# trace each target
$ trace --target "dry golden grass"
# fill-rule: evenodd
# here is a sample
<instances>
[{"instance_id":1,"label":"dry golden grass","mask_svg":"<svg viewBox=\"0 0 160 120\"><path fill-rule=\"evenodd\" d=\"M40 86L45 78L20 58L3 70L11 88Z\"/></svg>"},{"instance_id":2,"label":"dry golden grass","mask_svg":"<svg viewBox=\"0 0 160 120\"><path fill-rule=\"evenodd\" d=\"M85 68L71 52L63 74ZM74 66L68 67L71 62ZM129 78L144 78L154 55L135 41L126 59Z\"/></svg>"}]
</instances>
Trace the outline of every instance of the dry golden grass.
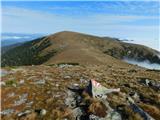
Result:
<instances>
[{"instance_id":1,"label":"dry golden grass","mask_svg":"<svg viewBox=\"0 0 160 120\"><path fill-rule=\"evenodd\" d=\"M140 103L140 105L139 103L140 107L153 117L158 120L160 119L160 109L155 106L147 104Z\"/></svg>"},{"instance_id":2,"label":"dry golden grass","mask_svg":"<svg viewBox=\"0 0 160 120\"><path fill-rule=\"evenodd\" d=\"M150 72L146 71L143 69L137 69L137 72L128 72L128 70L133 69L132 67L124 68L119 67L103 66L77 66L61 68L54 66L47 66L43 65L39 66L29 66L23 67L24 71L19 71L8 75L3 77L1 81L5 81L14 79L17 83L17 87L9 86L2 86L1 90L2 98L2 110L10 108L14 109L17 113L10 116L4 116L1 120L17 119L16 114L26 109L27 108L26 103L18 106L14 106L15 100L18 100L21 95L28 92L27 102L34 101L30 108L31 109L38 109L42 108L47 110L47 114L43 118L46 120L60 120L64 118L69 118L67 119L72 120L73 115L67 107L64 102L66 98L67 86L75 84L79 84L84 87L86 84L80 82L80 78L84 78L87 81L91 79L94 79L101 83L108 88L120 88L122 92L115 94L108 94L108 99L110 106L114 109L119 105L126 105L127 107L126 97L130 92L134 91L142 94L147 98L151 99L155 106L149 105L144 105L140 106L154 118L159 120L159 113L158 106L156 106L159 96L159 91L155 91L151 88L145 86L138 83L139 77L150 78L158 81L160 77L159 73L154 71ZM83 100L88 103L89 108L88 112L102 116L107 113L103 112L108 109L84 92L82 95L84 99ZM131 110L126 109L125 113L129 114L131 120L141 120L140 116ZM35 84L33 83L43 79L47 82L41 85ZM13 92L15 93L15 97L8 97L8 95ZM64 79L65 75L69 75L72 77L69 79ZM129 88L122 85L127 83L131 86ZM19 84L20 80L24 80L24 84ZM36 116L36 119L41 119ZM35 117L31 115L30 118ZM10 71L12 72L12 68Z\"/></svg>"},{"instance_id":3,"label":"dry golden grass","mask_svg":"<svg viewBox=\"0 0 160 120\"><path fill-rule=\"evenodd\" d=\"M100 117L105 117L107 115L107 111L108 109L102 102L98 101L94 100L96 101L93 101L90 105L88 109L88 113L90 113Z\"/></svg>"}]
</instances>

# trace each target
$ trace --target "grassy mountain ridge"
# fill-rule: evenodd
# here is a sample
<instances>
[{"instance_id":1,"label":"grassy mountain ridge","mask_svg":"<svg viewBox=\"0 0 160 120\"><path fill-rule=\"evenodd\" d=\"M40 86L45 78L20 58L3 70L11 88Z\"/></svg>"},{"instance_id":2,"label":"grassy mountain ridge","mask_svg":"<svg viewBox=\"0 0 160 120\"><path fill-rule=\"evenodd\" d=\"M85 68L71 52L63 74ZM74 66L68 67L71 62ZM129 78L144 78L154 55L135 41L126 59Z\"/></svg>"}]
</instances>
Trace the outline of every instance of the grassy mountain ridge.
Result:
<instances>
[{"instance_id":1,"label":"grassy mountain ridge","mask_svg":"<svg viewBox=\"0 0 160 120\"><path fill-rule=\"evenodd\" d=\"M125 43L114 38L105 37L105 38L80 33L64 31L51 35L39 38L35 40L28 42L22 44L10 49L2 55L2 66L7 66L2 68L2 75L0 83L2 87L2 108L1 113L2 120L64 120L64 119L71 120L79 119L82 120L86 120L93 119L89 117L95 115L95 119L100 120L112 116L109 119L121 118L123 120L142 120L147 118L141 114L146 113L156 120L160 120L160 71L153 69L146 69L124 62L123 58L129 58L141 61L147 60L153 63L159 63L159 59L158 56L159 52L150 48L141 45ZM107 93L107 98L99 99L89 95L89 92L86 92L89 86L90 80L94 80L98 82L97 86L105 86L108 90L118 89L119 92ZM132 106L136 106L144 111L142 113L136 108ZM118 117L113 117L116 115L115 112L118 112ZM69 90L74 89L73 93ZM132 98L130 102L128 98ZM106 113L102 112L106 110ZM100 91L99 96L101 96Z\"/></svg>"},{"instance_id":2,"label":"grassy mountain ridge","mask_svg":"<svg viewBox=\"0 0 160 120\"><path fill-rule=\"evenodd\" d=\"M157 54L159 54L158 51L152 49L141 45L132 44L128 43L121 42L114 38L104 37L106 38L96 36L79 33L75 32L64 31L62 32L57 33L47 36L28 42L25 43L20 46L19 46L7 51L6 53L2 55L2 66L23 65L29 65L36 64L34 65L44 64L48 64L67 63L67 62L83 64L83 65L90 64L98 64L96 65L105 64L121 64L125 65L126 64L120 60L124 58L129 58L141 61L146 60L150 61L152 63L159 63L160 65L160 59Z\"/></svg>"}]
</instances>

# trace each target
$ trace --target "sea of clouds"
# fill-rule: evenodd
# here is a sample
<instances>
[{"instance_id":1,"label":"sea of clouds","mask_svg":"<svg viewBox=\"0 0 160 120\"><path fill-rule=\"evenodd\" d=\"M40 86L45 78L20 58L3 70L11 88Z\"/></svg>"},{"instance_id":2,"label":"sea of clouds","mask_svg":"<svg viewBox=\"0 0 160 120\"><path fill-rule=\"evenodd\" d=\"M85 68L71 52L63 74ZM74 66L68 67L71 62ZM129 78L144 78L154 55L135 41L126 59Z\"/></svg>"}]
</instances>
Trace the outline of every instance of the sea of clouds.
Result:
<instances>
[{"instance_id":1,"label":"sea of clouds","mask_svg":"<svg viewBox=\"0 0 160 120\"><path fill-rule=\"evenodd\" d=\"M136 65L150 69L155 69L160 70L160 64L155 63L151 63L147 60L143 61L139 61L132 59L125 58L124 61L128 63Z\"/></svg>"}]
</instances>

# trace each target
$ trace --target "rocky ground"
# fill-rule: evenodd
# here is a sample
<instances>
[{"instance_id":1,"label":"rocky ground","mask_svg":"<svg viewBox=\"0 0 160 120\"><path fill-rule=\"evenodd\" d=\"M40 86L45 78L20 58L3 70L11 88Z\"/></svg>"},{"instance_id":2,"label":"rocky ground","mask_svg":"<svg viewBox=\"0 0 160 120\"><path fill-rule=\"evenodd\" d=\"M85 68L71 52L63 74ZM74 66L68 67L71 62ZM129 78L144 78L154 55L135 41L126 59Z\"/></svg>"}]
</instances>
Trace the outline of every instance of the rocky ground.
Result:
<instances>
[{"instance_id":1,"label":"rocky ground","mask_svg":"<svg viewBox=\"0 0 160 120\"><path fill-rule=\"evenodd\" d=\"M1 85L1 105L2 103L1 114L2 120L65 120L74 120L73 110L67 106L66 102L66 98L68 98L68 86L74 85L78 85L82 88L86 86L89 80L94 79L101 84L107 88L120 88L120 92L108 94L106 101L108 101L110 106L115 110L120 107L122 109L120 113L125 119L134 120L140 120L142 119L139 114L134 112L128 105L126 98L128 96L132 96L136 104L156 120L160 120L160 85L160 71L149 70L133 66L124 67L110 66L93 66L65 65L54 65L50 66L42 65L34 66L6 67L2 69L6 71L2 76Z\"/></svg>"}]
</instances>

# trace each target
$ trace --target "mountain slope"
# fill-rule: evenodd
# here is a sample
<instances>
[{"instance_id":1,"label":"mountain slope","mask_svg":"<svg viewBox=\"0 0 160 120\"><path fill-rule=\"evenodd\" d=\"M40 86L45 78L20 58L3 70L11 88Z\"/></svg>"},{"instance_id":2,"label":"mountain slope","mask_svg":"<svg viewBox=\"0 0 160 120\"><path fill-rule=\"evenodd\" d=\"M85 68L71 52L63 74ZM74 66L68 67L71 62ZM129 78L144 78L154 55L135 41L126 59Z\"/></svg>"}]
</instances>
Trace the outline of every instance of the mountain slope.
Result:
<instances>
[{"instance_id":1,"label":"mountain slope","mask_svg":"<svg viewBox=\"0 0 160 120\"><path fill-rule=\"evenodd\" d=\"M76 63L84 65L91 64L102 65L128 65L120 59L126 58L130 58L142 61L144 60L148 60L152 63L159 63L160 65L160 60L158 56L158 51L156 51L150 48L140 45L125 43L117 40L117 39L106 37L104 38L80 33L64 31L65 32L61 32L41 38L28 42L25 43L20 46L19 46L7 51L6 53L2 55L2 66L23 65L30 65L34 64L37 65L41 64L45 64L50 65L48 64L69 63Z\"/></svg>"},{"instance_id":2,"label":"mountain slope","mask_svg":"<svg viewBox=\"0 0 160 120\"><path fill-rule=\"evenodd\" d=\"M19 46L23 44L24 43L16 43L16 44L5 46L1 46L1 54L3 54L9 50Z\"/></svg>"}]
</instances>

